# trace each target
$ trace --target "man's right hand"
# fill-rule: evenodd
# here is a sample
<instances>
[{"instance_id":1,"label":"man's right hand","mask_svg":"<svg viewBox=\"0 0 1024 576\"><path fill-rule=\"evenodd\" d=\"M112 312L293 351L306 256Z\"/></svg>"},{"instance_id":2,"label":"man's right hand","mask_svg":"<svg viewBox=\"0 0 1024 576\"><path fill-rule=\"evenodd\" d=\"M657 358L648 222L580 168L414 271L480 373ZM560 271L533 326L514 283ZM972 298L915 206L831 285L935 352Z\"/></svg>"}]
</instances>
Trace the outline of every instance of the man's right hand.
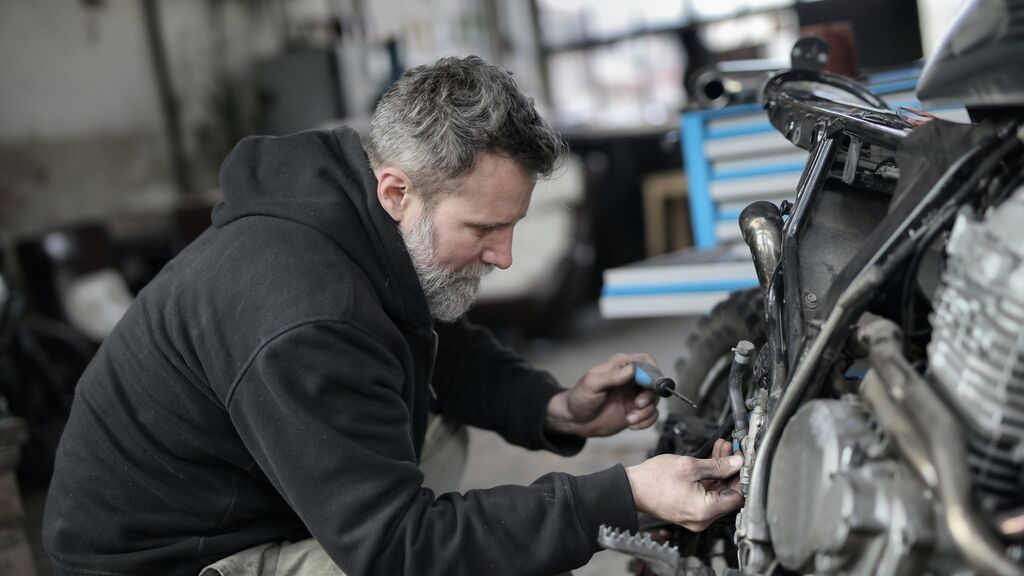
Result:
<instances>
[{"instance_id":1,"label":"man's right hand","mask_svg":"<svg viewBox=\"0 0 1024 576\"><path fill-rule=\"evenodd\" d=\"M732 448L716 444L714 453L717 457L706 459L696 459L684 456L664 455L655 456L638 465L626 468L637 510L677 524L697 533L703 530L716 519L741 507L744 499L738 488L738 475L744 459L739 455L729 455Z\"/></svg>"}]
</instances>

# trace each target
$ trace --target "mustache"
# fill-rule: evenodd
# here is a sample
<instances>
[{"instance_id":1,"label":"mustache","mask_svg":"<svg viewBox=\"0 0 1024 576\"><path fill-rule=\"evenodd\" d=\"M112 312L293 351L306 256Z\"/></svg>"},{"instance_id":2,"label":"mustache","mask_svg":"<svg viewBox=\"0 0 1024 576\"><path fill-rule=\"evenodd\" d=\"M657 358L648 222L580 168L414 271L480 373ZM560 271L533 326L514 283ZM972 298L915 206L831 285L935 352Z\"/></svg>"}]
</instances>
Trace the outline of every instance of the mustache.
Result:
<instances>
[{"instance_id":1,"label":"mustache","mask_svg":"<svg viewBox=\"0 0 1024 576\"><path fill-rule=\"evenodd\" d=\"M495 270L495 266L491 264L479 263L475 263L458 270L452 270L452 280L477 280L490 273Z\"/></svg>"}]
</instances>

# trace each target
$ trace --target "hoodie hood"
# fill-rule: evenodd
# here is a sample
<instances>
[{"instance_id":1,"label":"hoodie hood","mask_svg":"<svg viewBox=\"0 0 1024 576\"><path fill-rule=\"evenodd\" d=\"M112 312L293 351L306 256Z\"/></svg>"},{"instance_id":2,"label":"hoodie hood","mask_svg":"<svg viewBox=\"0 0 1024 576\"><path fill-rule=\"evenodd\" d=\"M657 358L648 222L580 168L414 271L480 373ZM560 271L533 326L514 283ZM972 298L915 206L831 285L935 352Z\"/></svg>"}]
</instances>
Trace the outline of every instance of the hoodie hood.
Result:
<instances>
[{"instance_id":1,"label":"hoodie hood","mask_svg":"<svg viewBox=\"0 0 1024 576\"><path fill-rule=\"evenodd\" d=\"M314 130L281 137L257 136L245 138L231 151L221 168L219 181L225 198L213 211L213 226L219 228L251 215L281 218L310 227L330 238L366 275L379 297L386 312L398 323L412 327L430 328L432 321L424 294L396 224L380 205L376 195L377 183L358 135L351 128L344 127L333 130Z\"/></svg>"}]
</instances>

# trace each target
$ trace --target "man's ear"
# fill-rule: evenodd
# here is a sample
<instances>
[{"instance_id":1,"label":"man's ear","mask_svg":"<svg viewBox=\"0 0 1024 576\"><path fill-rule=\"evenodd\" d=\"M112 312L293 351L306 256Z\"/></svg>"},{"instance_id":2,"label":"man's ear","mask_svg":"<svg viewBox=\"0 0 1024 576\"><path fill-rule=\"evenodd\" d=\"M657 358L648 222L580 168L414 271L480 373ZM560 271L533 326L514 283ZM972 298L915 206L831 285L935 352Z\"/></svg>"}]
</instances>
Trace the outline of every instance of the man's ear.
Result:
<instances>
[{"instance_id":1,"label":"man's ear","mask_svg":"<svg viewBox=\"0 0 1024 576\"><path fill-rule=\"evenodd\" d=\"M416 193L410 178L403 170L393 167L386 167L377 172L377 187L376 191L379 203L396 223L401 223L415 197Z\"/></svg>"}]
</instances>

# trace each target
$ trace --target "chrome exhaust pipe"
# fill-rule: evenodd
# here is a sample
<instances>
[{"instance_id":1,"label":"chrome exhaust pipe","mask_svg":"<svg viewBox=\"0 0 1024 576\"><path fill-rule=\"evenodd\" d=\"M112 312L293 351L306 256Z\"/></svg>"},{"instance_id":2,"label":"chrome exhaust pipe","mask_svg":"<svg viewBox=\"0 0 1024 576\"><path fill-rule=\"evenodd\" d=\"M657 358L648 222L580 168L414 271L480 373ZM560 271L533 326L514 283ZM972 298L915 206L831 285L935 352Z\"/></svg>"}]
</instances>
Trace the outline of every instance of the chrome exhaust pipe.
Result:
<instances>
[{"instance_id":1,"label":"chrome exhaust pipe","mask_svg":"<svg viewBox=\"0 0 1024 576\"><path fill-rule=\"evenodd\" d=\"M771 73L790 68L791 64L788 60L755 59L726 61L708 65L698 70L693 77L693 89L691 93L702 108L709 109L721 108L731 104L756 101L760 89L766 77Z\"/></svg>"},{"instance_id":2,"label":"chrome exhaust pipe","mask_svg":"<svg viewBox=\"0 0 1024 576\"><path fill-rule=\"evenodd\" d=\"M766 201L757 201L747 206L741 213L739 219L739 224L744 240L750 248L763 297L767 298L770 284L781 257L783 220L779 208L773 203Z\"/></svg>"}]
</instances>

